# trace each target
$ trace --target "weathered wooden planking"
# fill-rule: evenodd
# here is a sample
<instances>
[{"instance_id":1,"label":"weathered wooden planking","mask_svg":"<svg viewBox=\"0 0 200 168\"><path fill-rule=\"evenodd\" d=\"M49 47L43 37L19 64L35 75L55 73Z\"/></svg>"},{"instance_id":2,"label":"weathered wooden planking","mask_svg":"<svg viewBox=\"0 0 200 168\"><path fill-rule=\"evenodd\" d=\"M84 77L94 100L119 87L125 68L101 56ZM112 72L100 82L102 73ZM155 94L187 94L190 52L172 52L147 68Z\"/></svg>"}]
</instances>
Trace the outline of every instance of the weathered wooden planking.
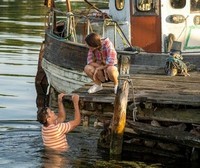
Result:
<instances>
[{"instance_id":1,"label":"weathered wooden planking","mask_svg":"<svg viewBox=\"0 0 200 168\"><path fill-rule=\"evenodd\" d=\"M149 102L163 104L189 105L196 106L200 106L200 72L195 72L190 75L186 77L182 76L177 76L171 77L164 75L149 75L139 74L130 76L129 79L133 83L130 83L129 98L129 102L133 100L133 94L132 85L134 89L134 96L137 103L142 102ZM83 101L97 102L110 103L114 103L115 97L113 93L113 82L103 84L104 89L103 90L93 94L88 94L87 91L94 83L88 83L83 87L78 89L73 92L79 94ZM119 79L123 79L122 77Z\"/></svg>"},{"instance_id":2,"label":"weathered wooden planking","mask_svg":"<svg viewBox=\"0 0 200 168\"><path fill-rule=\"evenodd\" d=\"M165 108L160 108L155 106L153 109L143 109L137 113L137 119L142 120L151 120L162 121L173 122L184 123L188 123L199 124L200 126L200 110L198 109L175 109L167 107Z\"/></svg>"},{"instance_id":3,"label":"weathered wooden planking","mask_svg":"<svg viewBox=\"0 0 200 168\"><path fill-rule=\"evenodd\" d=\"M92 102L105 103L109 103L113 104L115 99L115 94L113 93L113 89L105 87L104 86L104 90L102 90L96 93L92 94L90 94L87 92L89 88L94 84L90 83L90 86L85 85L85 86L74 91L73 93L79 94L81 100L88 102ZM66 98L71 96L69 95L67 96L66 97Z\"/></svg>"},{"instance_id":4,"label":"weathered wooden planking","mask_svg":"<svg viewBox=\"0 0 200 168\"><path fill-rule=\"evenodd\" d=\"M161 75L165 74L164 68L163 67L155 66L138 65L137 65L131 65L130 68L130 73L133 74L154 74Z\"/></svg>"},{"instance_id":5,"label":"weathered wooden planking","mask_svg":"<svg viewBox=\"0 0 200 168\"><path fill-rule=\"evenodd\" d=\"M151 74L153 75L147 74L132 74L131 73L130 78L139 79L154 79L154 81L156 77L156 80L161 80L174 81L178 82L179 80L179 82L183 81L186 82L184 81L196 82L200 82L200 73L199 71L195 71L190 73L189 72L190 76L185 76L187 77L181 76L173 76L161 75Z\"/></svg>"},{"instance_id":6,"label":"weathered wooden planking","mask_svg":"<svg viewBox=\"0 0 200 168\"><path fill-rule=\"evenodd\" d=\"M127 121L128 125L137 133L142 136L152 138L154 139L155 138L158 140L162 140L166 142L170 142L184 145L192 147L200 148L200 138L190 133L171 128L159 127L152 126L148 124L143 123L135 122L128 120Z\"/></svg>"},{"instance_id":7,"label":"weathered wooden planking","mask_svg":"<svg viewBox=\"0 0 200 168\"><path fill-rule=\"evenodd\" d=\"M151 53L141 52L138 54L132 54L131 57L131 64L134 65L145 65L145 67L151 66L164 67L166 63L166 59L167 59L169 55L167 54L161 53L163 54L157 53ZM196 66L198 69L200 66L200 64L199 53L195 54L197 55L192 54L192 55L188 53L189 54L182 54L183 58L183 60L185 63L189 63Z\"/></svg>"},{"instance_id":8,"label":"weathered wooden planking","mask_svg":"<svg viewBox=\"0 0 200 168\"><path fill-rule=\"evenodd\" d=\"M142 103L140 102L147 103L153 103L153 109L143 109L143 114L140 113L137 115L138 119L150 120L154 119L158 121L165 121L185 123L193 123L200 124L200 76L199 71L198 73L194 73L189 77L178 76L172 77L167 76L163 75L145 75L143 74L131 75L130 78L133 82L134 92L134 96L137 104ZM103 90L93 94L88 94L87 91L94 83L88 83L83 87L78 89L74 92L80 95L80 99L86 102L103 103L105 108L105 103L112 105L114 105L115 97L113 93L113 82L103 84L104 89ZM167 109L168 104L177 106L180 105L191 105L193 106L188 106L184 109L172 109L174 108ZM132 89L130 85L128 101L131 102L133 101ZM161 105L164 107L159 108L159 105Z\"/></svg>"},{"instance_id":9,"label":"weathered wooden planking","mask_svg":"<svg viewBox=\"0 0 200 168\"><path fill-rule=\"evenodd\" d=\"M175 93L159 92L155 93L150 91L147 91L143 90L141 94L139 91L136 91L135 97L136 99L136 101L145 102L149 102L163 104L168 104L185 105L200 106L200 95L190 95ZM131 96L128 98L131 99Z\"/></svg>"},{"instance_id":10,"label":"weathered wooden planking","mask_svg":"<svg viewBox=\"0 0 200 168\"><path fill-rule=\"evenodd\" d=\"M139 101L146 101L154 103L169 104L176 104L189 105L200 106L200 76L199 72L195 72L190 75L186 77L182 76L176 76L172 77L164 75L147 75L141 74L131 75L130 79L132 80L133 88L134 86L135 98Z\"/></svg>"},{"instance_id":11,"label":"weathered wooden planking","mask_svg":"<svg viewBox=\"0 0 200 168\"><path fill-rule=\"evenodd\" d=\"M81 72L82 72L86 63L86 56L88 52L88 48L84 45L71 42L68 39L67 41L64 39L59 39L54 36L52 36L50 30L48 30L47 29L45 39L45 43L47 44L45 47L45 51L44 58L50 62L53 63L58 66L69 69L75 68L75 69L80 71Z\"/></svg>"}]
</instances>

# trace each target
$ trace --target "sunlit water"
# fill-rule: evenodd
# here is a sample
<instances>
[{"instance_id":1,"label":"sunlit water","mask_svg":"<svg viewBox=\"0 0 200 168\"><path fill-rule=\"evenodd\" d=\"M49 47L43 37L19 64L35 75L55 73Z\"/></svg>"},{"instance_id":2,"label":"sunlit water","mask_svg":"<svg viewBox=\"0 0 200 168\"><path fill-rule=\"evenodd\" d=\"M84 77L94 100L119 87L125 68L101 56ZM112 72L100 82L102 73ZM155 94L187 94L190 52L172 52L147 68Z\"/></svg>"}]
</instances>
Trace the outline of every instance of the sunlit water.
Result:
<instances>
[{"instance_id":1,"label":"sunlit water","mask_svg":"<svg viewBox=\"0 0 200 168\"><path fill-rule=\"evenodd\" d=\"M43 20L44 20L43 13L44 13L42 0L38 2L39 1L11 0L0 0L0 66L0 120L35 120L36 114L36 107L35 102L36 96L36 92L34 88L34 77L36 73L37 69L37 65L38 55L41 43L43 39L43 29L44 25Z\"/></svg>"},{"instance_id":2,"label":"sunlit water","mask_svg":"<svg viewBox=\"0 0 200 168\"><path fill-rule=\"evenodd\" d=\"M40 131L40 124L36 120L36 102L35 79L37 68L39 50L44 37L44 14L46 11L43 5L44 0L0 0L0 168L34 168L43 167L48 168L65 167L69 168L70 167L76 168L81 167L98 167L97 162L109 160L108 151L97 149L97 142L101 129L96 129L91 125L88 129L80 126L74 131L68 135L68 141L71 148L67 152L59 153L45 151L43 147ZM157 158L153 158L151 162L146 162L144 163L131 160L135 167L161 167L165 167L164 164L159 163ZM182 164L181 167L190 167L190 164ZM177 167L177 164L172 164L171 167ZM118 166L119 167L131 167L129 166Z\"/></svg>"},{"instance_id":3,"label":"sunlit water","mask_svg":"<svg viewBox=\"0 0 200 168\"><path fill-rule=\"evenodd\" d=\"M96 160L102 160L102 155L101 157L102 152L98 152L96 143L97 139L97 132L100 132L92 128L87 128L79 127L73 132L68 135L68 139L70 147L69 151L60 153L45 151L43 147L40 132L40 126L37 122L31 121L19 121L5 122L6 121L0 123L0 141L1 139L0 148L0 167L3 168L5 167L10 168L34 168L43 167L48 168L67 167L92 167Z\"/></svg>"}]
</instances>

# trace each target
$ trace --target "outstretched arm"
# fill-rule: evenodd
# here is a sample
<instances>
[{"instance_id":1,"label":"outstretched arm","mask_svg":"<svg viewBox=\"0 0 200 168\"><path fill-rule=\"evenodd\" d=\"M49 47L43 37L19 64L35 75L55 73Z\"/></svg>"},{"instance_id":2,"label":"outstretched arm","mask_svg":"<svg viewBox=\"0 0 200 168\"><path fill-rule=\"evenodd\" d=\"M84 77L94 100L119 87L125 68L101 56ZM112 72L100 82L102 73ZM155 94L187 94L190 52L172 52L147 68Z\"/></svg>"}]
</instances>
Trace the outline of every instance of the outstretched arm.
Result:
<instances>
[{"instance_id":1,"label":"outstretched arm","mask_svg":"<svg viewBox=\"0 0 200 168\"><path fill-rule=\"evenodd\" d=\"M57 119L58 123L61 123L65 121L66 119L66 114L65 109L63 103L63 97L66 95L64 93L60 93L58 96L58 118Z\"/></svg>"},{"instance_id":2,"label":"outstretched arm","mask_svg":"<svg viewBox=\"0 0 200 168\"><path fill-rule=\"evenodd\" d=\"M81 120L81 118L79 106L79 95L75 94L72 95L72 99L74 106L74 111L75 109L74 116L74 120L69 121L71 126L71 130L72 130L80 124Z\"/></svg>"}]
</instances>

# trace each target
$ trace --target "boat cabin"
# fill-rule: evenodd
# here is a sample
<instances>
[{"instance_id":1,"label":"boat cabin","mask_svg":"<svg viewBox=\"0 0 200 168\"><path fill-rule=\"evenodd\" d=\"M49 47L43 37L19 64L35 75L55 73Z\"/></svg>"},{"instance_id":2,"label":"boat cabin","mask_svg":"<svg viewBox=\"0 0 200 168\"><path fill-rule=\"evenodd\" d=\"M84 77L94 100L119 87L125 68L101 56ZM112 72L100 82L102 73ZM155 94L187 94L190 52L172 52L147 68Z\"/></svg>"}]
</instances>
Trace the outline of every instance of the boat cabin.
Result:
<instances>
[{"instance_id":1,"label":"boat cabin","mask_svg":"<svg viewBox=\"0 0 200 168\"><path fill-rule=\"evenodd\" d=\"M95 31L105 37L109 37L114 44L117 50L123 50L128 47L133 46L141 47L145 51L151 53L171 52L172 47L187 53L200 51L200 28L200 0L123 0L109 0L108 5L109 9L107 10L100 9L96 7L96 2L89 2L88 0L84 0L83 5L80 5L73 9L71 7L72 2L67 1L67 14L66 12L62 13L59 10L51 12L48 19L52 21L52 27L57 27L64 20L64 28L68 27L65 37L69 40L80 43L84 43L84 39L87 34L93 31ZM59 35L63 35L62 27ZM55 16L56 14L56 20L51 19ZM86 5L87 8L80 7ZM105 17L105 13L108 13L107 17ZM66 6L65 2L63 6ZM100 15L96 14L100 12Z\"/></svg>"},{"instance_id":2,"label":"boat cabin","mask_svg":"<svg viewBox=\"0 0 200 168\"><path fill-rule=\"evenodd\" d=\"M112 19L117 21L122 26L125 33L128 38L133 46L137 46L142 48L148 52L169 52L171 43L173 41L178 41L177 45L180 45L182 52L196 52L200 51L200 0L141 0L109 0L109 14L111 15Z\"/></svg>"}]
</instances>

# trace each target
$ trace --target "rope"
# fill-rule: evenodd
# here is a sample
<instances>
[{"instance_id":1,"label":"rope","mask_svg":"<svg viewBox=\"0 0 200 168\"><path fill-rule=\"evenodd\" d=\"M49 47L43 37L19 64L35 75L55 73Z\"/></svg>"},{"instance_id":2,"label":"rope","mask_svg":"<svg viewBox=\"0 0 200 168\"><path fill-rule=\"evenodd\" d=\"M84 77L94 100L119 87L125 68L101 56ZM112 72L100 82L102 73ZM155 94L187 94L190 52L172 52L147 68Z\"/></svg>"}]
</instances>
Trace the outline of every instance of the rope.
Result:
<instances>
[{"instance_id":1,"label":"rope","mask_svg":"<svg viewBox=\"0 0 200 168\"><path fill-rule=\"evenodd\" d=\"M131 47L132 47L131 43L129 41L123 31L119 25L117 21L112 20L112 22L114 22L117 26L117 30L121 38L123 37L121 36L125 37L121 40L124 40L125 38L126 44L127 44ZM98 8L89 2L87 1L89 0L83 0L93 8L99 12L103 15L104 13ZM111 17L107 15L108 18L111 19ZM124 44L124 41L123 42Z\"/></svg>"},{"instance_id":2,"label":"rope","mask_svg":"<svg viewBox=\"0 0 200 168\"><path fill-rule=\"evenodd\" d=\"M114 23L115 27L116 25L115 29L118 33L118 34L120 37L124 46L128 46L132 47L131 43L129 41L121 28L117 22L111 19L105 19L105 21L104 21L106 26L108 26L112 23Z\"/></svg>"},{"instance_id":3,"label":"rope","mask_svg":"<svg viewBox=\"0 0 200 168\"><path fill-rule=\"evenodd\" d=\"M59 20L57 23L58 25L63 23L63 28L61 32L57 32L61 34L62 35L60 35L62 38L67 28L67 26L65 20Z\"/></svg>"},{"instance_id":4,"label":"rope","mask_svg":"<svg viewBox=\"0 0 200 168\"><path fill-rule=\"evenodd\" d=\"M136 112L137 114L137 108L136 104L134 91L133 80L129 79L128 80L128 81L131 85L132 90L132 94L133 106L133 110L132 112L133 118L134 123L137 119Z\"/></svg>"},{"instance_id":5,"label":"rope","mask_svg":"<svg viewBox=\"0 0 200 168\"><path fill-rule=\"evenodd\" d=\"M119 22L114 21L117 26L118 30L119 35L120 34L119 31L120 31L127 43L130 47L132 47L131 43L129 41L121 28L118 23Z\"/></svg>"},{"instance_id":6,"label":"rope","mask_svg":"<svg viewBox=\"0 0 200 168\"><path fill-rule=\"evenodd\" d=\"M183 71L183 72L187 69L187 65L182 61L183 59L184 58L180 55L178 54L174 54L176 55L170 56L168 57L166 61L170 64L171 64L179 70ZM171 68L170 66L169 68Z\"/></svg>"},{"instance_id":7,"label":"rope","mask_svg":"<svg viewBox=\"0 0 200 168\"><path fill-rule=\"evenodd\" d=\"M46 95L49 95L50 91L51 84L50 83L49 79L47 77L48 87L47 88Z\"/></svg>"},{"instance_id":8,"label":"rope","mask_svg":"<svg viewBox=\"0 0 200 168\"><path fill-rule=\"evenodd\" d=\"M185 25L179 35L177 39L178 41L179 39L183 33L184 31L187 27L187 18L189 17L188 15L185 19Z\"/></svg>"},{"instance_id":9,"label":"rope","mask_svg":"<svg viewBox=\"0 0 200 168\"><path fill-rule=\"evenodd\" d=\"M73 14L74 13L68 12L67 15L66 15L69 20L68 21L68 27L69 25L68 30L68 34L67 35L73 38L74 42L77 42L77 39L75 27L75 18Z\"/></svg>"},{"instance_id":10,"label":"rope","mask_svg":"<svg viewBox=\"0 0 200 168\"><path fill-rule=\"evenodd\" d=\"M130 43L127 43L126 39L123 38L124 35L121 33L121 28L120 30L117 24L117 31L122 40L124 46L128 46L128 44L131 48Z\"/></svg>"}]
</instances>

